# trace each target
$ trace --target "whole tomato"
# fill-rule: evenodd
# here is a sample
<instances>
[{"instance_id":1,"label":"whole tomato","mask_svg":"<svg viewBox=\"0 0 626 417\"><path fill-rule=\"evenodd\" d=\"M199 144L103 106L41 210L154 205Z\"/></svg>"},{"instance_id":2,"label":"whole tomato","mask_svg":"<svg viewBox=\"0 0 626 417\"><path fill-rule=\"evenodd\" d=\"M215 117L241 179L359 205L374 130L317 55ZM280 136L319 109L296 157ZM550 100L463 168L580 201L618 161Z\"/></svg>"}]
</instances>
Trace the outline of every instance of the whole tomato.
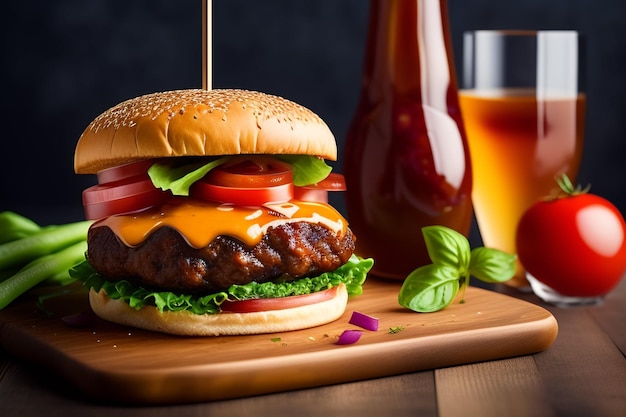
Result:
<instances>
[{"instance_id":1,"label":"whole tomato","mask_svg":"<svg viewBox=\"0 0 626 417\"><path fill-rule=\"evenodd\" d=\"M591 297L607 294L617 285L626 270L626 224L622 215L614 205L602 197L587 193L587 190L574 189L566 176L558 183L566 194L553 199L539 201L526 211L518 224L516 242L519 259L527 271L538 280L563 295L574 297Z\"/></svg>"}]
</instances>

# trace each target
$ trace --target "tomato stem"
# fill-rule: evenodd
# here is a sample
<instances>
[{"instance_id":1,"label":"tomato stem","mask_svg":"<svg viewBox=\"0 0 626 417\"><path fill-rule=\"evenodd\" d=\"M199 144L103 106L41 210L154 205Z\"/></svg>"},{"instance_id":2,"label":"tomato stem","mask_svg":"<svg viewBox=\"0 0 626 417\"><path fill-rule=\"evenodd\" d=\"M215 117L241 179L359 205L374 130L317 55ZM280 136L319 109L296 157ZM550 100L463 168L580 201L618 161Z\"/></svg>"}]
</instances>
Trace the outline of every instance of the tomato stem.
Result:
<instances>
[{"instance_id":1,"label":"tomato stem","mask_svg":"<svg viewBox=\"0 0 626 417\"><path fill-rule=\"evenodd\" d=\"M559 186L560 189L568 196L574 196L578 195L585 194L589 191L591 187L589 184L584 188L579 185L574 186L567 174L564 173L560 176L555 177L555 180Z\"/></svg>"}]
</instances>

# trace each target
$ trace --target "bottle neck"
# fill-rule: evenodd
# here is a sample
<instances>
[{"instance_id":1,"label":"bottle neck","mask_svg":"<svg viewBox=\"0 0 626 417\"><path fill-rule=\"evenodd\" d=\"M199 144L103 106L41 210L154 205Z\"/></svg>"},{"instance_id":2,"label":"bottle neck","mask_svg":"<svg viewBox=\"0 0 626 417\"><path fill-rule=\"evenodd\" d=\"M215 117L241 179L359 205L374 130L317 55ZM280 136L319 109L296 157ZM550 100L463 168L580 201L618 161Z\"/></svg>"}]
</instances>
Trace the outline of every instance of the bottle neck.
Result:
<instances>
[{"instance_id":1,"label":"bottle neck","mask_svg":"<svg viewBox=\"0 0 626 417\"><path fill-rule=\"evenodd\" d=\"M447 0L371 0L370 6L369 25L363 72L363 94L370 95L370 100L377 101L387 94L393 94L397 96L411 96L434 107L445 106L450 88L456 95L456 82L452 59L451 41L447 11Z\"/></svg>"}]
</instances>

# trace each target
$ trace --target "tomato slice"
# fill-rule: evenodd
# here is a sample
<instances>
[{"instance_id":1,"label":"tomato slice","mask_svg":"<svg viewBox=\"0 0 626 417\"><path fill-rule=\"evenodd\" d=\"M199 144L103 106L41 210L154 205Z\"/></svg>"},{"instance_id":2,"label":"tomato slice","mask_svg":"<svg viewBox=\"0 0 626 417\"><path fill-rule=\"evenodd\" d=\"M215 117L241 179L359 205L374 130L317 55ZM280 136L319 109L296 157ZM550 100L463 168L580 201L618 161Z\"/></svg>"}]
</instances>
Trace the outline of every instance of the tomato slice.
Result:
<instances>
[{"instance_id":1,"label":"tomato slice","mask_svg":"<svg viewBox=\"0 0 626 417\"><path fill-rule=\"evenodd\" d=\"M254 299L238 301L226 301L219 306L223 312L240 313L260 312L263 311L282 310L292 308L318 303L329 300L336 296L337 290L337 286L329 289L303 295L277 298L259 299Z\"/></svg>"},{"instance_id":2,"label":"tomato slice","mask_svg":"<svg viewBox=\"0 0 626 417\"><path fill-rule=\"evenodd\" d=\"M306 187L294 187L294 199L306 202L310 202L329 203L328 191L323 189L312 188Z\"/></svg>"},{"instance_id":3,"label":"tomato slice","mask_svg":"<svg viewBox=\"0 0 626 417\"><path fill-rule=\"evenodd\" d=\"M345 179L343 175L338 173L330 173L326 178L318 183L309 187L314 187L327 190L328 191L346 191L346 184Z\"/></svg>"},{"instance_id":4,"label":"tomato slice","mask_svg":"<svg viewBox=\"0 0 626 417\"><path fill-rule=\"evenodd\" d=\"M112 183L147 174L148 169L155 163L155 160L142 160L140 161L134 162L102 170L97 173L97 178L100 185Z\"/></svg>"},{"instance_id":5,"label":"tomato slice","mask_svg":"<svg viewBox=\"0 0 626 417\"><path fill-rule=\"evenodd\" d=\"M328 191L346 191L345 177L341 174L335 173L330 173L326 178L318 183L301 187L295 187L294 192L294 198L298 200L305 201L328 203Z\"/></svg>"},{"instance_id":6,"label":"tomato slice","mask_svg":"<svg viewBox=\"0 0 626 417\"><path fill-rule=\"evenodd\" d=\"M256 156L236 157L212 170L202 179L193 184L190 190L190 195L195 198L223 203L229 203L248 206L258 206L268 203L278 203L291 200L294 196L293 176L291 166L283 162L270 157Z\"/></svg>"},{"instance_id":7,"label":"tomato slice","mask_svg":"<svg viewBox=\"0 0 626 417\"><path fill-rule=\"evenodd\" d=\"M99 184L88 188L83 191L82 198L86 219L90 220L94 220L112 215L136 211L147 208L165 201L171 194L155 188L150 179L141 175L103 185Z\"/></svg>"},{"instance_id":8,"label":"tomato slice","mask_svg":"<svg viewBox=\"0 0 626 417\"><path fill-rule=\"evenodd\" d=\"M279 203L288 201L294 198L294 188L292 183L285 184L277 186L260 188L243 188L220 186L209 183L203 179L193 184L190 189L190 196L194 198L221 203L229 203L244 206L260 206L266 204Z\"/></svg>"},{"instance_id":9,"label":"tomato slice","mask_svg":"<svg viewBox=\"0 0 626 417\"><path fill-rule=\"evenodd\" d=\"M258 156L249 157L244 156L242 157L236 157L210 171L206 177L207 182L220 186L242 188L258 188L278 186L293 182L293 177L291 165L270 157Z\"/></svg>"}]
</instances>

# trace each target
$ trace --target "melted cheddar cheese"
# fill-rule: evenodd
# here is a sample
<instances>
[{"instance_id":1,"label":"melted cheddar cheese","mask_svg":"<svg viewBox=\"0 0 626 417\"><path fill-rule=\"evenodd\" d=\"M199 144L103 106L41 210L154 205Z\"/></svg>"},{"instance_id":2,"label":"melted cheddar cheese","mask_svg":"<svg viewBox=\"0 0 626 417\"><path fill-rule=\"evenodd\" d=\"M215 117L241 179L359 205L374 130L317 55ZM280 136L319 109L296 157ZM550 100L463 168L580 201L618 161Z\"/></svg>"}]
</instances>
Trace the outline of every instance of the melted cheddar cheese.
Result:
<instances>
[{"instance_id":1,"label":"melted cheddar cheese","mask_svg":"<svg viewBox=\"0 0 626 417\"><path fill-rule=\"evenodd\" d=\"M139 246L154 231L161 227L168 226L178 231L192 247L199 248L206 246L219 235L227 235L238 239L251 246L259 243L268 228L291 222L305 221L323 224L341 236L346 232L347 222L343 216L330 206L325 204L292 200L288 202L260 207L245 207L180 198L172 200L162 206L154 207L144 211L122 215L115 215L98 221L92 227L108 227L129 247Z\"/></svg>"}]
</instances>

